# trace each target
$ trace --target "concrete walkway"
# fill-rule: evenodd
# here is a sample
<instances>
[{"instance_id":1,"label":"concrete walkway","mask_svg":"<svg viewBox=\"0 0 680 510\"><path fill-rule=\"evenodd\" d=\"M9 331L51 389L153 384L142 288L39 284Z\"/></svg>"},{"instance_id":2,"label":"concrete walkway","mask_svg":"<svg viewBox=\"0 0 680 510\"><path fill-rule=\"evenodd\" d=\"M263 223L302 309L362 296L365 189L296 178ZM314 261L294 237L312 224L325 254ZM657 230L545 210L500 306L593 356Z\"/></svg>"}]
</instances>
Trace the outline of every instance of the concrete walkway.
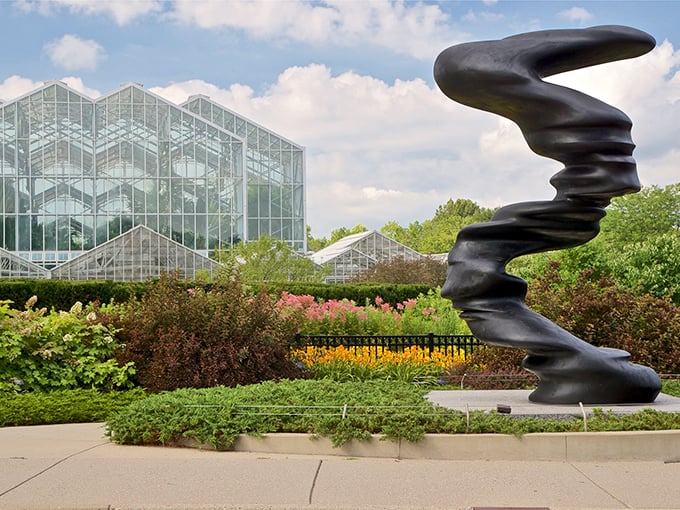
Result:
<instances>
[{"instance_id":1,"label":"concrete walkway","mask_svg":"<svg viewBox=\"0 0 680 510\"><path fill-rule=\"evenodd\" d=\"M565 509L569 508L636 509L680 508L680 461L638 461L612 462L437 460L353 457L322 455L293 455L270 453L218 452L193 449L120 446L106 440L101 423L0 428L0 509L299 509L444 509L499 507Z\"/></svg>"}]
</instances>

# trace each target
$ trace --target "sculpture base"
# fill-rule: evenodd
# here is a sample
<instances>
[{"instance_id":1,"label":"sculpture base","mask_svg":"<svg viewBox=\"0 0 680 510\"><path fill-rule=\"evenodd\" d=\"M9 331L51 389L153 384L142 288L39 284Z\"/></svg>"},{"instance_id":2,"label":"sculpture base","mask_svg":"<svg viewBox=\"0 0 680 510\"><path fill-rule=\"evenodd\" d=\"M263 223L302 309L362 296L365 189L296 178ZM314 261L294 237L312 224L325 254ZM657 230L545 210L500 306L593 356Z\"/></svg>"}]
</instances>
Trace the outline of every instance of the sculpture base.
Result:
<instances>
[{"instance_id":1,"label":"sculpture base","mask_svg":"<svg viewBox=\"0 0 680 510\"><path fill-rule=\"evenodd\" d=\"M547 404L530 401L529 396L533 390L433 390L427 394L427 399L443 407L462 412L473 411L496 412L500 405L510 409L509 417L526 417L551 419L555 418L581 416L582 412L578 404ZM680 398L660 393L653 403L617 404L584 404L584 410L587 415L594 415L596 409L608 414L621 415L634 414L645 409L652 409L659 412L680 413Z\"/></svg>"},{"instance_id":2,"label":"sculpture base","mask_svg":"<svg viewBox=\"0 0 680 510\"><path fill-rule=\"evenodd\" d=\"M655 400L661 389L661 381L658 375L650 368L629 362L630 355L625 351L607 348L598 348L593 350L555 353L551 353L550 357L530 354L523 361L524 368L536 374L540 381L537 389L528 397L532 402L551 404L613 404L650 403Z\"/></svg>"}]
</instances>

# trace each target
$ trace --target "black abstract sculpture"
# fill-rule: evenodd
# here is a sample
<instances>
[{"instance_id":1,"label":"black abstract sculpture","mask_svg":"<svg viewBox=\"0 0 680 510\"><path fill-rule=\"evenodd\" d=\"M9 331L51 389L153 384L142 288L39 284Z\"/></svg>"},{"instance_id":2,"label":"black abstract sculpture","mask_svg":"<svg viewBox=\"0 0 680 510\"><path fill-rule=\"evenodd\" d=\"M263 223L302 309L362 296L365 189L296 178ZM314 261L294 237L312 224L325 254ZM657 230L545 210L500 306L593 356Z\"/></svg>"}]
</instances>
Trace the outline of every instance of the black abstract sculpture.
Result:
<instances>
[{"instance_id":1,"label":"black abstract sculpture","mask_svg":"<svg viewBox=\"0 0 680 510\"><path fill-rule=\"evenodd\" d=\"M549 180L558 192L553 200L519 203L500 208L489 222L471 225L461 230L448 258L447 280L441 291L461 313L475 336L488 344L523 348L527 353L522 366L540 377L538 388L529 397L531 401L555 404L591 404L646 403L654 401L662 386L658 375L650 368L630 363L629 353L615 349L593 347L525 306L526 282L505 272L507 262L521 255L576 246L587 242L599 233L599 224L612 197L639 191L640 186L632 153L631 121L623 112L603 102L574 90L542 81L543 77L607 62L640 56L654 48L655 40L644 32L622 26L600 26L583 29L551 30L522 34L499 40L460 44L444 50L435 61L434 77L441 90L450 98L460 103L509 118L519 126L530 148L536 153L562 162L566 166Z\"/></svg>"}]
</instances>

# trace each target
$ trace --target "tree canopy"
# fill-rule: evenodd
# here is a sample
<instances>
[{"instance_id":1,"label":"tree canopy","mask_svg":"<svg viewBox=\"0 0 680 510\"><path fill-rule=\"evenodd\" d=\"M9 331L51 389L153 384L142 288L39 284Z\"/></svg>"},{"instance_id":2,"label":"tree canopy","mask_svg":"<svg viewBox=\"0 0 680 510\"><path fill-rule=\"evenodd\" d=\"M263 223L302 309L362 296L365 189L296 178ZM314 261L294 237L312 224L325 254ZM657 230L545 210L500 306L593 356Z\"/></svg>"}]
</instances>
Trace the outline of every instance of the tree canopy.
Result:
<instances>
[{"instance_id":1,"label":"tree canopy","mask_svg":"<svg viewBox=\"0 0 680 510\"><path fill-rule=\"evenodd\" d=\"M523 257L510 263L509 271L528 280L543 274L551 261L558 261L562 281L574 283L585 268L596 278L610 275L621 287L641 293L649 293L658 297L669 297L676 303L680 303L680 183L664 187L651 186L638 193L615 198L602 221L600 235L584 245L571 249Z\"/></svg>"},{"instance_id":2,"label":"tree canopy","mask_svg":"<svg viewBox=\"0 0 680 510\"><path fill-rule=\"evenodd\" d=\"M455 242L458 232L466 225L487 221L491 218L494 210L481 207L469 199L450 199L444 204L439 206L436 210L433 218L422 223L414 222L404 228L395 222L390 222L381 229L382 233L422 253L429 254L448 252Z\"/></svg>"},{"instance_id":3,"label":"tree canopy","mask_svg":"<svg viewBox=\"0 0 680 510\"><path fill-rule=\"evenodd\" d=\"M325 270L319 267L310 259L294 251L285 241L277 240L265 235L256 241L245 243L239 243L229 250L219 250L216 254L216 259L231 268L237 268L244 282L261 282L265 281L278 282L292 281L301 282L313 282L320 283L324 281L327 274Z\"/></svg>"}]
</instances>

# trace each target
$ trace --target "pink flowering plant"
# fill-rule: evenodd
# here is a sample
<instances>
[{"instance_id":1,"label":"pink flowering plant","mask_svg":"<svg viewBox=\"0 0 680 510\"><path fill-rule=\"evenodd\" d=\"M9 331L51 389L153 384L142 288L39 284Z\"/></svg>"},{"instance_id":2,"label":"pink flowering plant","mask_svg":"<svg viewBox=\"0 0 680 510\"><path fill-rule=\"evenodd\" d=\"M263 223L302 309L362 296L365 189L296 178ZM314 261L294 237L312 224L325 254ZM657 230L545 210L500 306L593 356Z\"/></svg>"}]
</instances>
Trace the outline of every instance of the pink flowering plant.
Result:
<instances>
[{"instance_id":1,"label":"pink flowering plant","mask_svg":"<svg viewBox=\"0 0 680 510\"><path fill-rule=\"evenodd\" d=\"M388 305L384 306L367 304L366 306L359 306L353 301L347 299L337 300L317 301L313 296L307 295L298 296L284 292L276 305L280 314L296 324L298 330L306 334L342 334L346 335L385 334L395 333L399 331L400 315Z\"/></svg>"},{"instance_id":2,"label":"pink flowering plant","mask_svg":"<svg viewBox=\"0 0 680 510\"><path fill-rule=\"evenodd\" d=\"M460 318L457 311L453 307L450 300L441 297L439 289L429 291L427 295L422 294L416 299L411 299L396 305L397 310L401 313L401 333L406 334L422 334L431 332L437 334L448 334L469 335L470 331L465 321Z\"/></svg>"},{"instance_id":3,"label":"pink flowering plant","mask_svg":"<svg viewBox=\"0 0 680 510\"><path fill-rule=\"evenodd\" d=\"M452 307L450 301L441 297L438 291L431 291L426 295L421 294L417 299L410 299L394 305L386 302L379 296L362 306L348 299L320 301L309 295L295 295L284 292L278 302L277 307L281 315L296 324L298 331L305 334L371 335L408 334L425 334L431 332L438 334L470 334L466 324Z\"/></svg>"}]
</instances>

